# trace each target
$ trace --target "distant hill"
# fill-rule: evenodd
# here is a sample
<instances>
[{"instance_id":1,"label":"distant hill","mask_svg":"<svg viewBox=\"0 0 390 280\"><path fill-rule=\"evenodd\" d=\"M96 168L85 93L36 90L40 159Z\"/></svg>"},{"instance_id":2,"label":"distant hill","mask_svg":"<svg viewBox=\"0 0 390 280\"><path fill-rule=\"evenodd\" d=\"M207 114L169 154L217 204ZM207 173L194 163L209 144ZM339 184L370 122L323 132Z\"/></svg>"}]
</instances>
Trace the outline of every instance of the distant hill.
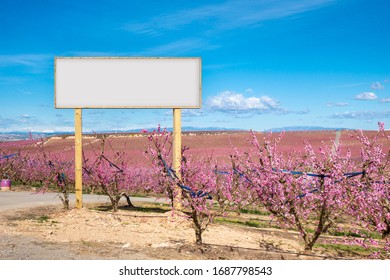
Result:
<instances>
[{"instance_id":1,"label":"distant hill","mask_svg":"<svg viewBox=\"0 0 390 280\"><path fill-rule=\"evenodd\" d=\"M182 126L182 131L189 131L187 132L194 131L247 131L247 130L235 128L216 127L198 127L188 126L184 126L183 128ZM138 132L141 130L139 129L135 130L128 130L123 132ZM167 127L166 129L169 131L173 131L173 127ZM148 131L152 131L156 129L156 127L147 129ZM162 128L164 128L163 126Z\"/></svg>"},{"instance_id":2,"label":"distant hill","mask_svg":"<svg viewBox=\"0 0 390 280\"><path fill-rule=\"evenodd\" d=\"M69 135L75 133L72 131L45 132L31 132L15 131L13 132L0 132L0 141L11 141L26 140L31 138L37 139L42 138L46 138L58 135ZM199 131L246 131L244 130L235 128L213 127L199 127L186 126L182 127L182 132ZM130 130L104 130L93 132L84 132L84 134L92 134L96 133L100 134L101 133L105 134L116 133L139 133L142 129L132 129ZM148 131L152 131L158 128L156 127L152 128L147 128ZM173 127L168 127L167 130L169 131L173 131Z\"/></svg>"},{"instance_id":3,"label":"distant hill","mask_svg":"<svg viewBox=\"0 0 390 280\"><path fill-rule=\"evenodd\" d=\"M53 136L60 134L72 134L69 132L20 132L0 132L0 141L10 141L27 140L32 138L35 139L45 138Z\"/></svg>"},{"instance_id":4,"label":"distant hill","mask_svg":"<svg viewBox=\"0 0 390 280\"><path fill-rule=\"evenodd\" d=\"M349 130L346 128L334 128L315 126L287 126L289 127L284 127L267 129L266 131L278 132L285 131L332 131L345 130Z\"/></svg>"},{"instance_id":5,"label":"distant hill","mask_svg":"<svg viewBox=\"0 0 390 280\"><path fill-rule=\"evenodd\" d=\"M58 135L69 135L75 133L72 131L44 132L31 132L16 131L12 132L0 132L0 141L13 141L30 139L31 136L36 139L50 137ZM267 129L263 130L266 131L278 132L285 131L327 131L350 130L346 128L341 128L314 126L286 126L288 127L283 127ZM216 127L201 127L185 126L181 128L183 132L194 132L217 131L231 131L233 132L248 131L248 130L236 128ZM142 129L132 129L130 130L102 130L94 132L84 132L84 134L92 134L96 133L100 134L121 133L139 133ZM145 128L149 131L152 131L158 128L154 127L152 128ZM172 127L165 128L169 131L173 131Z\"/></svg>"},{"instance_id":6,"label":"distant hill","mask_svg":"<svg viewBox=\"0 0 390 280\"><path fill-rule=\"evenodd\" d=\"M30 139L31 135L35 139L52 137L58 135L69 135L75 133L72 131L44 132L31 132L16 131L12 132L0 132L0 141L13 141ZM286 126L288 127L283 127L267 129L265 131L279 132L284 131L326 131L345 130L349 130L345 128L334 128L315 126ZM236 128L216 127L201 127L185 126L181 128L183 132L222 131L231 131L233 132L248 131L248 130ZM130 130L104 130L93 132L84 132L84 134L88 134L101 133L105 134L116 133L139 133L142 129L132 129ZM152 131L158 128L154 127L152 128L146 128L148 131ZM165 128L169 131L173 131L172 127Z\"/></svg>"}]
</instances>

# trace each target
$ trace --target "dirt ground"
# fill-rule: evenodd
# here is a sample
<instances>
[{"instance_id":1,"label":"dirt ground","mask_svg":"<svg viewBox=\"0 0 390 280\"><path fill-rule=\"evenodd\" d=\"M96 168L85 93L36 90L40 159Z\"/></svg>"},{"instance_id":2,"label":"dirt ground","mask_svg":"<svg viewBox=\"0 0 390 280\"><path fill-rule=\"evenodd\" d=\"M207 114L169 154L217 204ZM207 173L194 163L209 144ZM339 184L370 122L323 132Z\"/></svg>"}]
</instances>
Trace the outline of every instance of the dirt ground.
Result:
<instances>
[{"instance_id":1,"label":"dirt ground","mask_svg":"<svg viewBox=\"0 0 390 280\"><path fill-rule=\"evenodd\" d=\"M194 244L194 232L189 221L182 216L175 215L151 204L138 204L136 209L127 209L123 206L116 214L103 207L89 204L80 210L63 211L59 206L50 206L14 211L3 212L0 218L0 259L18 260L23 259L55 259L59 260L70 259L117 259L140 260L154 259L207 260L229 259L238 260L250 259L254 260L285 259L352 259L356 257L336 252L329 252L322 248L316 248L311 252L303 252L303 247L299 236L294 232L279 229L253 228L238 225L219 223L211 224L203 235L204 245L198 246Z\"/></svg>"}]
</instances>

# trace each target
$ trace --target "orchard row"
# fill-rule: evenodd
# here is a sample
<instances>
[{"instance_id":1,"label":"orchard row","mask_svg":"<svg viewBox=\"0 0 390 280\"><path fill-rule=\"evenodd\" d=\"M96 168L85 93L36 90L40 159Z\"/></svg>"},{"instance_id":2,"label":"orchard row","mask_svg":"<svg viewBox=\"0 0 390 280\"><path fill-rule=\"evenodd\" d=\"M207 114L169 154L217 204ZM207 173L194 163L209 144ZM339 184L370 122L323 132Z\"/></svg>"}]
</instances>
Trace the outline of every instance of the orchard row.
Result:
<instances>
[{"instance_id":1,"label":"orchard row","mask_svg":"<svg viewBox=\"0 0 390 280\"><path fill-rule=\"evenodd\" d=\"M356 131L351 137L358 141L360 146L360 159L356 160L348 149L344 149L342 143L324 143L317 151L306 140L304 152L280 152L278 145L283 136L283 132L275 139L270 132L261 140L253 133L247 150L237 149L223 160L214 158L212 154L204 157L192 156L189 149L182 147L182 160L180 170L172 170L171 165L172 138L170 133L159 128L152 132L143 132L148 134L148 147L146 151L142 151L149 160L150 166L137 166L128 163L126 150L114 152L109 139L102 137L100 141L100 147L91 154L83 156L83 186L94 192L99 191L108 195L112 203L113 211L117 211L120 198L126 196L129 206L133 206L129 197L135 193L143 193L149 195L165 195L170 199L172 207L177 208L187 214L193 225L197 245L202 243L202 234L215 217L223 215L231 211L239 211L247 207L266 209L281 227L298 230L307 250L311 250L321 235L330 231L341 230L341 221L347 217L353 217L357 227L380 234L383 240L376 240L357 232L355 236L364 237L345 240L344 241L365 246L370 243L379 250L373 251L373 256L388 258L390 242L390 184L389 180L390 168L390 137L386 135L383 124L381 124L375 137L369 138L361 131ZM1 175L24 184L40 183L44 189L54 185L59 189L64 207L69 209L69 193L74 187L74 167L73 160L57 154L53 155L46 151L42 142L36 143L39 153L30 153L22 149L16 154L6 157L7 152L3 150L0 165Z\"/></svg>"}]
</instances>

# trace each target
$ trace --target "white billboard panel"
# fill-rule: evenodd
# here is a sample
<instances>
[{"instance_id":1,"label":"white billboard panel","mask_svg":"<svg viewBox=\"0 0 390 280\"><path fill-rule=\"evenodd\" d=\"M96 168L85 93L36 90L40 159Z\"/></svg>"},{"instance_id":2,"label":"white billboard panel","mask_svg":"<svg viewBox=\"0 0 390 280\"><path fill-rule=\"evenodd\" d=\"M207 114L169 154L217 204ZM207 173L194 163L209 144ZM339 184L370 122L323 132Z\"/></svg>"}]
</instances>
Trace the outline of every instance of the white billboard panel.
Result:
<instances>
[{"instance_id":1,"label":"white billboard panel","mask_svg":"<svg viewBox=\"0 0 390 280\"><path fill-rule=\"evenodd\" d=\"M143 58L121 57L56 57L55 62L55 108L201 108L201 58Z\"/></svg>"}]
</instances>

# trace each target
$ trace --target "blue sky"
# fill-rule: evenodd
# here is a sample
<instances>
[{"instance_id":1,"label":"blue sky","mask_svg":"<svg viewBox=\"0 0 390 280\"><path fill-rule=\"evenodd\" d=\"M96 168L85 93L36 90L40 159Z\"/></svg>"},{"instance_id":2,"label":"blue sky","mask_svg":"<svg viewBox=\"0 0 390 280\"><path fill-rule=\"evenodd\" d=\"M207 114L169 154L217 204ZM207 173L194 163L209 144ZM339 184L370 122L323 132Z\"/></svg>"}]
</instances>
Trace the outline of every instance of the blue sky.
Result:
<instances>
[{"instance_id":1,"label":"blue sky","mask_svg":"<svg viewBox=\"0 0 390 280\"><path fill-rule=\"evenodd\" d=\"M309 0L293 1L281 0L175 1L37 0L33 1L2 0L0 11L0 131L73 131L73 109L54 109L54 56L145 56L202 57L203 104L200 110L183 110L183 126L236 128L260 130L289 126L315 126L349 128L376 129L378 120L390 125L390 16L390 0ZM83 110L83 130L88 131L152 128L160 124L167 127L172 126L172 111L167 109L154 110L138 109L116 110Z\"/></svg>"}]
</instances>

